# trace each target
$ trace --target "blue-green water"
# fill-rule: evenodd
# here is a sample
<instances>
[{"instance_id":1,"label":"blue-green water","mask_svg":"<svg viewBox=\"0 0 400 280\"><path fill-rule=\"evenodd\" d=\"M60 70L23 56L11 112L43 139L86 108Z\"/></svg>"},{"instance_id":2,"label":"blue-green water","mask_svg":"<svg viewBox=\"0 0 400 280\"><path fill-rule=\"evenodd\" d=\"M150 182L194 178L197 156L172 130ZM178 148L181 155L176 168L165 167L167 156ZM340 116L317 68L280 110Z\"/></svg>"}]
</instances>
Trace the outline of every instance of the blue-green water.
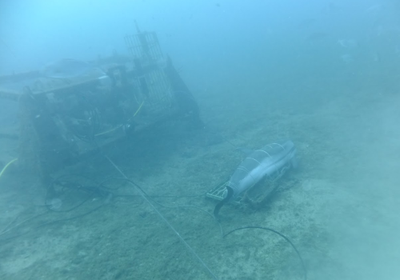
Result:
<instances>
[{"instance_id":1,"label":"blue-green water","mask_svg":"<svg viewBox=\"0 0 400 280\"><path fill-rule=\"evenodd\" d=\"M400 274L400 242L397 237L399 227L400 139L400 103L399 6L395 1L368 2L356 1L301 4L286 0L281 3L210 1L187 3L172 1L162 4L145 1L135 4L97 4L86 14L70 4L31 5L32 13L9 7L1 22L17 23L19 15L32 25L23 32L2 24L1 38L13 52L7 56L2 49L2 74L39 68L54 59L66 57L91 59L97 54L115 49L124 53L122 36L127 32L134 32L133 15L142 29L156 31L163 49L169 53L198 102L206 128L194 131L181 127L167 127L145 133L132 143L108 149L107 154L127 176L138 184L150 195L169 195L173 197L154 197L152 202L219 279L302 279L301 265L290 245L274 233L257 230L245 230L222 239L220 227L211 215L216 202L205 198L205 192L228 179L244 157L233 146L255 149L282 139L290 139L296 144L299 167L285 175L279 182L280 187L272 199L259 208L227 206L221 209L221 226L224 232L239 227L251 225L274 228L289 237L301 253L306 265L309 279L397 279ZM45 214L44 199L46 188L32 175L22 174L11 166L0 179L0 278L8 279L213 279L137 191L122 184L114 167L104 157L98 156L61 171L61 174L82 174L97 182L107 180L107 185L133 197L93 197L74 211ZM18 155L18 145L14 136L18 121L12 105L0 99L2 124L0 157L1 167ZM77 22L94 37L85 40L77 30ZM65 36L66 44L56 45L65 34L76 39L74 45ZM63 16L57 18L62 24L50 28L60 10L64 10ZM81 217L55 222L94 211ZM74 24L67 15L76 16ZM33 52L28 54L24 49L29 47ZM50 50L43 52L42 43Z\"/></svg>"}]
</instances>

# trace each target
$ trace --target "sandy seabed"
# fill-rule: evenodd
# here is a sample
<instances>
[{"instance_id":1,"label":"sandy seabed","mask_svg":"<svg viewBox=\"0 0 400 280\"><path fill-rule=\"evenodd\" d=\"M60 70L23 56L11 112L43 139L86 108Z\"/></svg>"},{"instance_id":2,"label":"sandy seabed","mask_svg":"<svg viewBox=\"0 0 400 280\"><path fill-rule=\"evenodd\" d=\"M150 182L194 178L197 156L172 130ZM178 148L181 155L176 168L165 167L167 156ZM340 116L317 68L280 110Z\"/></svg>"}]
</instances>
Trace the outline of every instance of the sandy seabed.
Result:
<instances>
[{"instance_id":1,"label":"sandy seabed","mask_svg":"<svg viewBox=\"0 0 400 280\"><path fill-rule=\"evenodd\" d=\"M211 215L215 202L204 197L205 192L228 179L244 156L233 147L258 148L272 142L289 139L295 143L300 167L287 173L280 181L281 186L270 201L258 209L228 206L221 209L221 226L224 232L243 226L269 227L279 231L291 239L301 253L307 268L308 279L398 279L400 275L400 241L398 237L400 226L400 125L400 84L383 81L314 80L310 79L273 90L273 84L263 88L255 83L240 85L199 86L197 96L206 128L194 131L181 128L163 129L156 134L143 135L126 147L107 151L109 156L127 176L136 182L150 195L171 195L171 197L153 197L151 201L219 279L304 279L300 262L291 246L280 237L270 232L256 229L241 230L222 239L220 227ZM133 187L128 191L133 197L93 197L71 212L47 212L44 201L45 187L32 177L21 173L15 168L10 168L0 179L0 279L213 279L206 270ZM101 156L65 170L61 174L83 174L97 182L120 176L111 164ZM14 156L16 139L3 137L1 147L3 165ZM116 179L107 181L109 186L122 184Z\"/></svg>"}]
</instances>

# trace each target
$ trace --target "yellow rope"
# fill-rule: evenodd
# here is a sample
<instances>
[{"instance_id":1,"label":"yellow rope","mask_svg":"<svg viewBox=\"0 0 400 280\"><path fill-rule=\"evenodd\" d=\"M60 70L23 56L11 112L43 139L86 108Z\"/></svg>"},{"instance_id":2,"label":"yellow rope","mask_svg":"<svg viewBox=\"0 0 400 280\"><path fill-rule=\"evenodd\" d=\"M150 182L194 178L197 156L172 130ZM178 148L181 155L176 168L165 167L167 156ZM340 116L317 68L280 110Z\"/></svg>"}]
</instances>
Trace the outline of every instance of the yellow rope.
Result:
<instances>
[{"instance_id":1,"label":"yellow rope","mask_svg":"<svg viewBox=\"0 0 400 280\"><path fill-rule=\"evenodd\" d=\"M120 128L121 126L122 128L122 125L118 125L118 126L111 129L107 131L102 132L95 134L95 137L110 133Z\"/></svg>"},{"instance_id":2,"label":"yellow rope","mask_svg":"<svg viewBox=\"0 0 400 280\"><path fill-rule=\"evenodd\" d=\"M118 129L124 125L118 125L118 126L111 129L107 131L102 132L95 134L95 137L107 134L112 132ZM136 111L133 116L134 117L138 114L144 103L144 100Z\"/></svg>"},{"instance_id":3,"label":"yellow rope","mask_svg":"<svg viewBox=\"0 0 400 280\"><path fill-rule=\"evenodd\" d=\"M0 177L1 177L7 168L14 162L18 160L17 158L16 158L12 160L6 164L3 168L0 173Z\"/></svg>"},{"instance_id":4,"label":"yellow rope","mask_svg":"<svg viewBox=\"0 0 400 280\"><path fill-rule=\"evenodd\" d=\"M143 101L133 116L134 118L136 116L142 107L144 103L144 99Z\"/></svg>"}]
</instances>

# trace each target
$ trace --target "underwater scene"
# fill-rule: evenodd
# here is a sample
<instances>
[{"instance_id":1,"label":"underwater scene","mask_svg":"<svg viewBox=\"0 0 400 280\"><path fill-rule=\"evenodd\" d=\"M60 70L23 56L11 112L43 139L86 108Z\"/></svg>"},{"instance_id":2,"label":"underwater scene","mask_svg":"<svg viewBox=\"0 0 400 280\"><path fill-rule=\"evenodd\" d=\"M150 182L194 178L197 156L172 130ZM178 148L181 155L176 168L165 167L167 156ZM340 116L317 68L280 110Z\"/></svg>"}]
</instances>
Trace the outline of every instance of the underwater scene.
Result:
<instances>
[{"instance_id":1,"label":"underwater scene","mask_svg":"<svg viewBox=\"0 0 400 280\"><path fill-rule=\"evenodd\" d=\"M150 1L78 1L0 1L0 280L163 279L177 280L194 279L244 280L271 279L345 280L400 279L400 15L400 2L396 0L228 1Z\"/></svg>"}]
</instances>

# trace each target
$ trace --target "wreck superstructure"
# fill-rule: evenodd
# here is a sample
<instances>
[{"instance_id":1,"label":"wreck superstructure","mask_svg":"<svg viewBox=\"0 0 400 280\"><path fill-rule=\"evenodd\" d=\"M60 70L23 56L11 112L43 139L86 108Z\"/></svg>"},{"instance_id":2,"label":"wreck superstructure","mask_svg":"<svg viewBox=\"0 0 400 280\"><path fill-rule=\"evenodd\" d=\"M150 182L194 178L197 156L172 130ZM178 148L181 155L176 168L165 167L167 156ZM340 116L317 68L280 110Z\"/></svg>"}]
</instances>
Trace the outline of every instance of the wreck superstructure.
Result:
<instances>
[{"instance_id":1,"label":"wreck superstructure","mask_svg":"<svg viewBox=\"0 0 400 280\"><path fill-rule=\"evenodd\" d=\"M39 71L11 75L0 77L0 97L18 101L20 121L20 146L18 158L19 165L35 169L43 178L65 165L74 163L84 156L92 153L108 144L138 133L142 130L162 121L172 119L184 119L196 126L201 123L197 104L188 88L172 64L171 59L162 53L156 34L152 32L140 32L135 35L126 36L125 42L130 55L125 57L115 55L111 57L93 62L84 62L71 59L64 59L50 65Z\"/></svg>"}]
</instances>

